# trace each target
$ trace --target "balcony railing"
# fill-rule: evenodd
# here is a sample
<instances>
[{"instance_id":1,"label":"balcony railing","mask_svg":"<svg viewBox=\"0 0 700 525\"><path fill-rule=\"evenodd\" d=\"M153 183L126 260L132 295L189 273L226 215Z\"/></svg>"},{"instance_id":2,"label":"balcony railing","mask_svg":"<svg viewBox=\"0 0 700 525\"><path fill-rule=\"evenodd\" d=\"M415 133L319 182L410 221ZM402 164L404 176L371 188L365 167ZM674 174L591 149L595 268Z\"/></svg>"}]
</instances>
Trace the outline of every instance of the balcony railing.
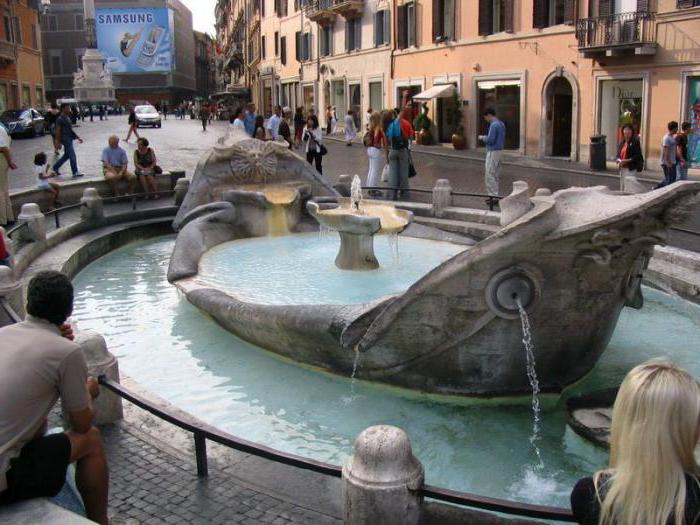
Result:
<instances>
[{"instance_id":1,"label":"balcony railing","mask_svg":"<svg viewBox=\"0 0 700 525\"><path fill-rule=\"evenodd\" d=\"M321 24L334 22L335 16L339 14L347 18L349 18L361 15L364 5L364 0L305 0L303 3L306 17Z\"/></svg>"},{"instance_id":2,"label":"balcony railing","mask_svg":"<svg viewBox=\"0 0 700 525\"><path fill-rule=\"evenodd\" d=\"M645 12L630 12L592 18L580 19L577 24L577 34L579 51L584 51L584 55L594 55L602 53L609 55L622 54L630 50L637 54L654 54L656 50L655 33L655 17L653 13Z\"/></svg>"}]
</instances>

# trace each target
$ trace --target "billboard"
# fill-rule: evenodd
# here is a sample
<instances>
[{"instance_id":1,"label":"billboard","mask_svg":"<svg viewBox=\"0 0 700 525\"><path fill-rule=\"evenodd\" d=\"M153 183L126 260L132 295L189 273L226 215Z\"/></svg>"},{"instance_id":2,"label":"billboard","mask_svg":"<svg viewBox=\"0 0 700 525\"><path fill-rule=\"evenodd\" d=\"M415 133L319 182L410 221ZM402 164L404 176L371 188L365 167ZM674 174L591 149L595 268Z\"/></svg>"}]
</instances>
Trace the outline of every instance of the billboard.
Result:
<instances>
[{"instance_id":1,"label":"billboard","mask_svg":"<svg viewBox=\"0 0 700 525\"><path fill-rule=\"evenodd\" d=\"M166 8L137 8L131 9L101 8L96 10L96 28L98 47L105 60L105 66L113 73L135 73L170 72L173 66L174 46L172 26L172 12Z\"/></svg>"}]
</instances>

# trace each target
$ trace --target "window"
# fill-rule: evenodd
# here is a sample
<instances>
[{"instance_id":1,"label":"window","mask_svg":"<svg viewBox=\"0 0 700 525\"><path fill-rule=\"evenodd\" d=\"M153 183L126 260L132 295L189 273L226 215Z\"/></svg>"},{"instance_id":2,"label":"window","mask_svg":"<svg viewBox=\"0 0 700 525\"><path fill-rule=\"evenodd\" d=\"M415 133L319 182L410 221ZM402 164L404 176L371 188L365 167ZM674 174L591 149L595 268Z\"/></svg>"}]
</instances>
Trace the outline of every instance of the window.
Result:
<instances>
[{"instance_id":1,"label":"window","mask_svg":"<svg viewBox=\"0 0 700 525\"><path fill-rule=\"evenodd\" d=\"M43 28L47 31L57 31L57 15L45 15L43 18Z\"/></svg>"},{"instance_id":2,"label":"window","mask_svg":"<svg viewBox=\"0 0 700 525\"><path fill-rule=\"evenodd\" d=\"M321 28L320 45L320 55L325 57L326 56L331 56L333 53L333 26L326 26Z\"/></svg>"},{"instance_id":3,"label":"window","mask_svg":"<svg viewBox=\"0 0 700 525\"><path fill-rule=\"evenodd\" d=\"M455 39L455 21L456 17L455 8L455 0L433 0L433 26L432 30L434 42L441 42Z\"/></svg>"},{"instance_id":4,"label":"window","mask_svg":"<svg viewBox=\"0 0 700 525\"><path fill-rule=\"evenodd\" d=\"M50 70L52 75L62 75L62 59L60 50L50 50Z\"/></svg>"},{"instance_id":5,"label":"window","mask_svg":"<svg viewBox=\"0 0 700 525\"><path fill-rule=\"evenodd\" d=\"M279 56L279 32L277 31L275 32L274 33L274 55L275 57Z\"/></svg>"},{"instance_id":6,"label":"window","mask_svg":"<svg viewBox=\"0 0 700 525\"><path fill-rule=\"evenodd\" d=\"M575 5L574 4L575 0L534 0L533 11L533 28L542 28L562 24L569 24L573 23Z\"/></svg>"},{"instance_id":7,"label":"window","mask_svg":"<svg viewBox=\"0 0 700 525\"><path fill-rule=\"evenodd\" d=\"M500 32L513 32L513 14L514 8L513 4L514 0L479 0L479 35L488 35Z\"/></svg>"},{"instance_id":8,"label":"window","mask_svg":"<svg viewBox=\"0 0 700 525\"><path fill-rule=\"evenodd\" d=\"M286 37L282 37L280 40L280 56L282 65L286 65L287 62L286 57L287 59L286 52Z\"/></svg>"},{"instance_id":9,"label":"window","mask_svg":"<svg viewBox=\"0 0 700 525\"><path fill-rule=\"evenodd\" d=\"M38 86L34 89L36 89L36 105L40 107L44 107L44 97L43 88Z\"/></svg>"},{"instance_id":10,"label":"window","mask_svg":"<svg viewBox=\"0 0 700 525\"><path fill-rule=\"evenodd\" d=\"M374 26L374 46L381 46L390 42L390 26L389 19L390 21L389 10L380 10L375 13Z\"/></svg>"},{"instance_id":11,"label":"window","mask_svg":"<svg viewBox=\"0 0 700 525\"><path fill-rule=\"evenodd\" d=\"M265 6L266 0L259 0L260 5L260 9L261 17L265 17Z\"/></svg>"},{"instance_id":12,"label":"window","mask_svg":"<svg viewBox=\"0 0 700 525\"><path fill-rule=\"evenodd\" d=\"M84 18L83 14L76 14L75 17L75 29L78 30L84 30Z\"/></svg>"},{"instance_id":13,"label":"window","mask_svg":"<svg viewBox=\"0 0 700 525\"><path fill-rule=\"evenodd\" d=\"M278 17L283 17L287 16L287 12L288 8L287 4L287 0L274 0L275 12Z\"/></svg>"},{"instance_id":14,"label":"window","mask_svg":"<svg viewBox=\"0 0 700 525\"><path fill-rule=\"evenodd\" d=\"M698 7L700 6L700 0L677 0L677 8L681 9L685 8Z\"/></svg>"},{"instance_id":15,"label":"window","mask_svg":"<svg viewBox=\"0 0 700 525\"><path fill-rule=\"evenodd\" d=\"M20 45L23 43L22 39L21 26L19 17L14 16L16 17L12 17L12 27L13 41Z\"/></svg>"},{"instance_id":16,"label":"window","mask_svg":"<svg viewBox=\"0 0 700 525\"><path fill-rule=\"evenodd\" d=\"M295 36L296 52L296 58L299 62L311 60L311 32L304 33L300 32L296 32Z\"/></svg>"},{"instance_id":17,"label":"window","mask_svg":"<svg viewBox=\"0 0 700 525\"><path fill-rule=\"evenodd\" d=\"M264 36L262 36L261 51L262 55L262 59L266 59L266 37Z\"/></svg>"},{"instance_id":18,"label":"window","mask_svg":"<svg viewBox=\"0 0 700 525\"><path fill-rule=\"evenodd\" d=\"M39 48L38 41L38 37L36 24L32 24L31 27L31 37L32 47L33 49L37 49Z\"/></svg>"},{"instance_id":19,"label":"window","mask_svg":"<svg viewBox=\"0 0 700 525\"><path fill-rule=\"evenodd\" d=\"M7 15L3 17L4 26L5 40L9 42L13 42L14 41L13 37L11 19L11 18Z\"/></svg>"},{"instance_id":20,"label":"window","mask_svg":"<svg viewBox=\"0 0 700 525\"><path fill-rule=\"evenodd\" d=\"M397 36L398 40L397 45L398 49L403 49L417 45L416 44L416 27L415 4L412 2L398 7L397 13Z\"/></svg>"},{"instance_id":21,"label":"window","mask_svg":"<svg viewBox=\"0 0 700 525\"><path fill-rule=\"evenodd\" d=\"M31 106L31 93L30 86L26 85L22 85L22 106L27 108Z\"/></svg>"},{"instance_id":22,"label":"window","mask_svg":"<svg viewBox=\"0 0 700 525\"><path fill-rule=\"evenodd\" d=\"M346 20L346 32L345 36L346 40L346 51L350 52L357 49L361 49L361 18L352 18Z\"/></svg>"}]
</instances>

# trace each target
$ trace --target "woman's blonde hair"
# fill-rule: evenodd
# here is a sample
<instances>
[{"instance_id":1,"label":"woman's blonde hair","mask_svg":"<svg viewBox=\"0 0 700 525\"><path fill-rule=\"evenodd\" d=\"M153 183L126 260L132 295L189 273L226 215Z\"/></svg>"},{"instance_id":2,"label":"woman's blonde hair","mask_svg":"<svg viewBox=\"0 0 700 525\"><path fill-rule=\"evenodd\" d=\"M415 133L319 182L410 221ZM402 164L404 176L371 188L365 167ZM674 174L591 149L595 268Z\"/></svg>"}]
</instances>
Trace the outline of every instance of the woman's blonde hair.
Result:
<instances>
[{"instance_id":1,"label":"woman's blonde hair","mask_svg":"<svg viewBox=\"0 0 700 525\"><path fill-rule=\"evenodd\" d=\"M700 385L689 373L669 361L653 360L635 367L627 374L619 390L612 413L611 439L609 469L597 473L594 478L598 498L601 503L600 525L666 525L672 515L678 525L684 523L686 496L686 473L696 477L698 470L694 450L698 440L698 426L700 414Z\"/></svg>"},{"instance_id":2,"label":"woman's blonde hair","mask_svg":"<svg viewBox=\"0 0 700 525\"><path fill-rule=\"evenodd\" d=\"M369 118L370 126L369 126L371 130L375 130L377 128L381 126L381 116L379 112L373 112L370 116Z\"/></svg>"}]
</instances>

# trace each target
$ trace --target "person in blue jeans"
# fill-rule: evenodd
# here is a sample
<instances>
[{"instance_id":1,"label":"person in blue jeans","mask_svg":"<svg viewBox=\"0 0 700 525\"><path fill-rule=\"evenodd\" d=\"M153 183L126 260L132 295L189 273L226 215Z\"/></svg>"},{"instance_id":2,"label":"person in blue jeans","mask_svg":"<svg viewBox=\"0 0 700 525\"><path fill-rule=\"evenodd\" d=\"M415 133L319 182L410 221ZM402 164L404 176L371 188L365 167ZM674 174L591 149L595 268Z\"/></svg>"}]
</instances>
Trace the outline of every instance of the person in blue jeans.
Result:
<instances>
[{"instance_id":1,"label":"person in blue jeans","mask_svg":"<svg viewBox=\"0 0 700 525\"><path fill-rule=\"evenodd\" d=\"M71 108L69 104L61 104L61 115L56 120L54 140L55 149L58 150L62 145L64 152L60 159L53 165L52 169L58 176L60 167L67 161L70 161L73 178L84 176L78 171L77 159L73 144L74 139L83 144L83 140L74 132L71 117Z\"/></svg>"}]
</instances>

